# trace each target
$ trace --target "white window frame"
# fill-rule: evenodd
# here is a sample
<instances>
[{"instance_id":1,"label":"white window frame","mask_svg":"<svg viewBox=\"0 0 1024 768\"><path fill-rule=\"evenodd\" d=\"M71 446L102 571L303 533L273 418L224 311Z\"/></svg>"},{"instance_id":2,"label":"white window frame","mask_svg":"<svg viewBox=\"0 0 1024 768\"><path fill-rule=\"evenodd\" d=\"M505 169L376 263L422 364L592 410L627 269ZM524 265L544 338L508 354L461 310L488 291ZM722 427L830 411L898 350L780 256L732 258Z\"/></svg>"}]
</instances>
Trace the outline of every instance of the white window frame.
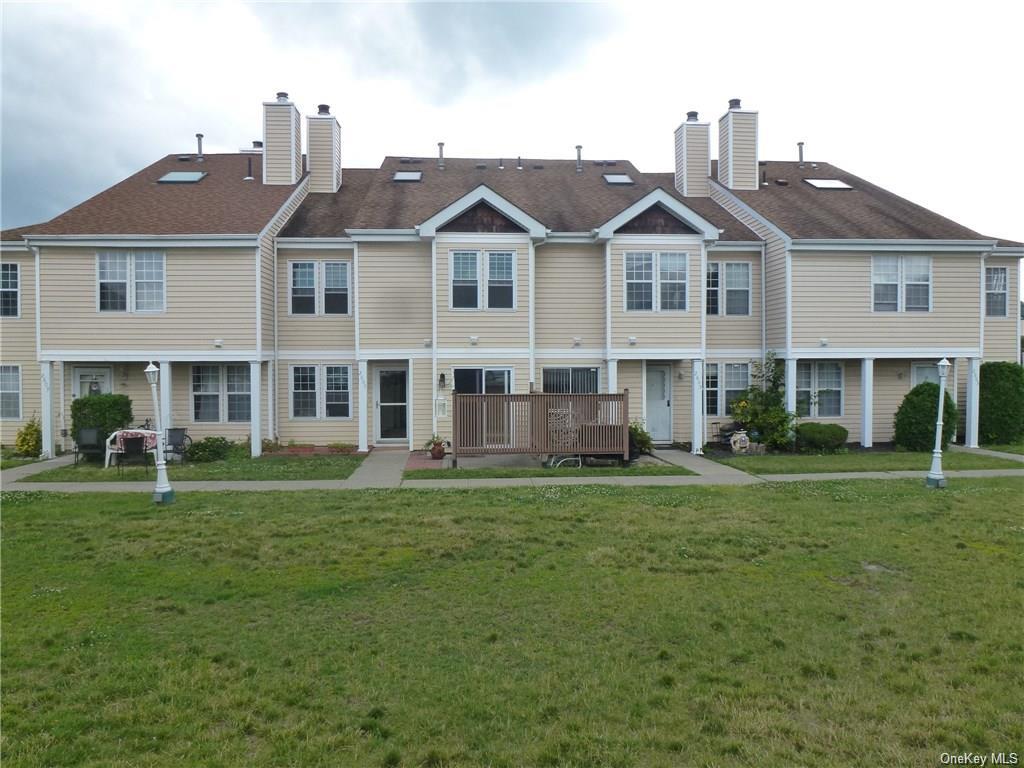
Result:
<instances>
[{"instance_id":1,"label":"white window frame","mask_svg":"<svg viewBox=\"0 0 1024 768\"><path fill-rule=\"evenodd\" d=\"M543 389L544 372L551 370L564 370L569 372L570 388L572 388L572 369L596 370L597 374L597 389L596 393L602 393L602 383L601 366L595 365L553 365L551 366L542 366L541 385ZM567 394L578 394L573 392ZM547 392L547 390L542 391Z\"/></svg>"},{"instance_id":2,"label":"white window frame","mask_svg":"<svg viewBox=\"0 0 1024 768\"><path fill-rule=\"evenodd\" d=\"M673 250L657 251L639 249L624 251L622 255L622 312L645 314L654 313L680 315L688 314L691 310L691 302L689 293L690 283L690 252ZM652 309L628 309L628 282L648 282L646 281L627 281L627 257L633 255L644 255L649 253L652 257ZM685 281L670 281L684 283L685 309L677 309L665 310L661 308L661 255L678 255L683 257ZM702 291L701 296L702 302L707 299Z\"/></svg>"},{"instance_id":3,"label":"white window frame","mask_svg":"<svg viewBox=\"0 0 1024 768\"><path fill-rule=\"evenodd\" d=\"M519 294L518 287L518 249L512 248L482 250L469 248L451 248L448 254L448 310L455 312L479 312L483 311L508 313L517 311ZM512 259L512 290L513 298L511 307L489 307L490 258L491 254L498 255L510 254ZM476 262L477 307L454 307L454 261L456 255L474 255Z\"/></svg>"},{"instance_id":4,"label":"white window frame","mask_svg":"<svg viewBox=\"0 0 1024 768\"><path fill-rule=\"evenodd\" d=\"M297 362L288 366L288 379L287 390L289 419L294 421L307 422L319 421L336 422L349 421L354 418L353 381L352 364L347 362L306 363L302 362ZM347 392L349 416L327 416L326 401L327 385L326 367L337 367L347 369L347 377L348 389L339 391ZM295 368L314 368L314 387L316 407L314 416L296 416L294 412L294 372Z\"/></svg>"},{"instance_id":5,"label":"white window frame","mask_svg":"<svg viewBox=\"0 0 1024 768\"><path fill-rule=\"evenodd\" d=\"M481 254L479 250L469 249L449 249L448 268L448 307L451 312L476 312L484 310L484 299L482 295L482 287L485 281L481 264ZM474 256L476 264L477 305L473 307L454 307L454 263L456 255L463 256Z\"/></svg>"},{"instance_id":6,"label":"white window frame","mask_svg":"<svg viewBox=\"0 0 1024 768\"><path fill-rule=\"evenodd\" d=\"M928 310L909 310L909 314L927 314L933 311L935 290L933 274L933 267L934 259L930 256L885 254L877 254L872 256L871 263L871 290L869 298L871 312L875 314L888 315L907 313L906 304L906 287L908 283L906 279L905 258L923 258L928 260ZM887 310L876 310L875 305L875 285L892 285L892 282L878 283L875 279L875 263L878 258L895 258L897 262L897 307L895 311ZM923 285L924 283L914 282L910 285Z\"/></svg>"},{"instance_id":7,"label":"white window frame","mask_svg":"<svg viewBox=\"0 0 1024 768\"><path fill-rule=\"evenodd\" d=\"M199 425L212 424L251 424L251 368L249 362L229 362L227 363L194 363L189 365L189 420L191 424ZM195 367L205 367L218 369L218 392L197 392L194 387L194 371ZM211 396L216 394L218 398L218 420L210 420L196 421L195 416L195 395L202 395ZM228 391L227 370L228 366L244 367L247 371L250 378L249 388L243 392ZM229 420L228 400L231 395L249 395L250 401L249 418L242 420Z\"/></svg>"},{"instance_id":8,"label":"white window frame","mask_svg":"<svg viewBox=\"0 0 1024 768\"><path fill-rule=\"evenodd\" d=\"M752 378L752 366L749 360L726 359L726 360L705 361L704 385L707 390L707 382L708 366L715 365L718 379L717 394L717 408L715 413L707 410L705 397L705 409L707 417L729 417L726 406L727 391L732 391L736 388L726 388L726 365L745 365L747 369L747 385L742 389L750 389Z\"/></svg>"},{"instance_id":9,"label":"white window frame","mask_svg":"<svg viewBox=\"0 0 1024 768\"><path fill-rule=\"evenodd\" d=\"M110 249L95 252L95 306L97 313L105 315L120 315L129 314L152 315L161 314L167 312L167 261L165 252L157 250L121 250ZM100 309L100 258L105 255L126 255L128 268L126 292L126 309L120 310ZM160 256L162 276L161 305L158 309L137 309L135 254L156 255ZM120 282L118 281L103 281L107 282Z\"/></svg>"},{"instance_id":10,"label":"white window frame","mask_svg":"<svg viewBox=\"0 0 1024 768\"><path fill-rule=\"evenodd\" d=\"M912 388L925 381L921 376L919 372L923 369L935 370L937 376L937 362L911 362L911 386Z\"/></svg>"},{"instance_id":11,"label":"white window frame","mask_svg":"<svg viewBox=\"0 0 1024 768\"><path fill-rule=\"evenodd\" d=\"M2 267L13 267L16 281L16 287L12 289L10 288L2 289L5 291L12 291L15 293L16 305L16 311L14 315L3 315L2 317L7 320L15 320L21 318L21 288L22 280L20 264L16 262L2 262Z\"/></svg>"},{"instance_id":12,"label":"white window frame","mask_svg":"<svg viewBox=\"0 0 1024 768\"><path fill-rule=\"evenodd\" d=\"M985 316L988 317L1004 318L1009 316L1009 277L1010 275L1008 266L985 266ZM1000 271L1004 273L1004 290L1000 291L989 290L988 285L988 275L989 271ZM1004 312L1000 314L989 312L989 295L1002 295L1004 298Z\"/></svg>"},{"instance_id":13,"label":"white window frame","mask_svg":"<svg viewBox=\"0 0 1024 768\"><path fill-rule=\"evenodd\" d=\"M845 361L829 360L801 360L797 362L798 367L804 365L810 365L811 370L810 389L798 388L796 392L808 391L808 414L797 417L801 419L837 419L845 417ZM839 414L821 415L818 410L818 399L817 394L820 390L818 379L818 366L827 364L839 366Z\"/></svg>"},{"instance_id":14,"label":"white window frame","mask_svg":"<svg viewBox=\"0 0 1024 768\"><path fill-rule=\"evenodd\" d=\"M705 389L704 406L705 416L720 416L722 402L721 391L722 378L721 380L721 371L717 362L706 362L704 368L704 385ZM708 409L707 393L712 391L715 393L715 407L714 412ZM713 388L708 386L708 377L713 366L715 373L715 385Z\"/></svg>"},{"instance_id":15,"label":"white window frame","mask_svg":"<svg viewBox=\"0 0 1024 768\"><path fill-rule=\"evenodd\" d=\"M722 275L721 262L715 261L708 261L704 279L704 311L707 316L717 316L721 314L722 305L721 298ZM708 298L714 295L715 303L715 312L709 312L707 308L708 304ZM715 281L715 286L709 286L709 281L713 274Z\"/></svg>"},{"instance_id":16,"label":"white window frame","mask_svg":"<svg viewBox=\"0 0 1024 768\"><path fill-rule=\"evenodd\" d=\"M351 317L353 312L353 288L352 261L348 259L314 259L304 258L287 260L287 314L298 318L325 317ZM313 287L314 309L313 313L294 313L293 308L293 293L294 283L293 264L313 264ZM326 313L326 272L328 264L343 264L345 269L347 300L347 313Z\"/></svg>"},{"instance_id":17,"label":"white window frame","mask_svg":"<svg viewBox=\"0 0 1024 768\"><path fill-rule=\"evenodd\" d=\"M482 382L486 382L486 373L490 371L503 371L508 373L509 387L509 394L515 393L515 369L510 366L498 365L500 366L474 365L454 365L451 369L451 382L450 389L454 394L455 388L455 371L464 369L481 370L482 374Z\"/></svg>"},{"instance_id":18,"label":"white window frame","mask_svg":"<svg viewBox=\"0 0 1024 768\"><path fill-rule=\"evenodd\" d=\"M16 394L18 395L18 411L16 416L3 416L0 411L0 419L12 421L21 421L23 412L23 384L22 369L21 365L15 364L3 364L2 367L7 368L12 368L16 370L18 379ZM12 390L0 390L3 394L10 394Z\"/></svg>"},{"instance_id":19,"label":"white window frame","mask_svg":"<svg viewBox=\"0 0 1024 768\"><path fill-rule=\"evenodd\" d=\"M707 312L707 295L713 292L717 294L717 312L707 314L711 316L751 317L752 313L753 281L753 267L750 261L708 261L704 279L704 308ZM747 311L743 313L730 313L727 308L728 302L728 293L730 291L745 291L747 295ZM745 288L729 287L727 278L730 266L738 266L745 266L747 275L747 283ZM708 278L713 266L717 269L717 285L714 289L707 286Z\"/></svg>"},{"instance_id":20,"label":"white window frame","mask_svg":"<svg viewBox=\"0 0 1024 768\"><path fill-rule=\"evenodd\" d=\"M483 287L484 308L490 311L501 312L513 312L517 310L518 304L517 253L516 249L505 249L503 250L489 250L485 252L486 258L483 259L484 271L484 280L480 281ZM512 283L512 307L490 307L489 285L490 281L490 263L492 255L511 255ZM480 262L478 258L478 275L480 271Z\"/></svg>"}]
</instances>

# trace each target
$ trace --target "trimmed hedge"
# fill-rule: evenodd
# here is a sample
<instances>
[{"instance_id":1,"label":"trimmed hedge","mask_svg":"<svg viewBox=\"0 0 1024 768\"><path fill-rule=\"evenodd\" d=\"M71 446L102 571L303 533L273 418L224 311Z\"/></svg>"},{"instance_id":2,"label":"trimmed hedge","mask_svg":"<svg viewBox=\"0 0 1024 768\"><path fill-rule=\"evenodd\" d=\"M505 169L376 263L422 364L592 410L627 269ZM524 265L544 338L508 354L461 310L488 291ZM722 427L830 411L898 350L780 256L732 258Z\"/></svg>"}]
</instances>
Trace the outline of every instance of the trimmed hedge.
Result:
<instances>
[{"instance_id":1,"label":"trimmed hedge","mask_svg":"<svg viewBox=\"0 0 1024 768\"><path fill-rule=\"evenodd\" d=\"M845 444L849 434L847 429L840 425L834 424L808 422L798 424L795 429L798 449L833 451L842 448Z\"/></svg>"},{"instance_id":2,"label":"trimmed hedge","mask_svg":"<svg viewBox=\"0 0 1024 768\"><path fill-rule=\"evenodd\" d=\"M131 401L127 395L119 394L96 394L76 398L72 403L72 438L76 440L81 429L90 428L98 428L101 441L105 442L111 433L130 424L134 419Z\"/></svg>"},{"instance_id":3,"label":"trimmed hedge","mask_svg":"<svg viewBox=\"0 0 1024 768\"><path fill-rule=\"evenodd\" d=\"M1008 362L986 362L980 368L979 414L979 439L981 443L1006 444L1017 442L1024 434L1024 365Z\"/></svg>"},{"instance_id":4,"label":"trimmed hedge","mask_svg":"<svg viewBox=\"0 0 1024 768\"><path fill-rule=\"evenodd\" d=\"M894 442L901 447L914 451L933 451L934 445L939 389L939 385L932 382L925 382L913 388L905 397L895 414L895 425ZM948 391L946 391L943 418L942 447L944 450L957 431L958 411Z\"/></svg>"}]
</instances>

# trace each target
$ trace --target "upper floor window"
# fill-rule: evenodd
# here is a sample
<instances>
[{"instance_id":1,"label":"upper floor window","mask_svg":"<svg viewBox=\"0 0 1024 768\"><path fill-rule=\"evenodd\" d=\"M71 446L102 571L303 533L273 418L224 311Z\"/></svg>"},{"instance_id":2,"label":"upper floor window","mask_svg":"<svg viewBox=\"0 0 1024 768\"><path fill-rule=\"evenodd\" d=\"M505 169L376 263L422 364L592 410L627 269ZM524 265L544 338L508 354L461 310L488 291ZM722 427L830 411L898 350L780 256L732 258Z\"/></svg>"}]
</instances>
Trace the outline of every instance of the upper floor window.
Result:
<instances>
[{"instance_id":1,"label":"upper floor window","mask_svg":"<svg viewBox=\"0 0 1024 768\"><path fill-rule=\"evenodd\" d=\"M516 255L514 251L489 251L482 255L477 251L453 251L451 255L450 302L451 309L516 309ZM481 286L486 286L486 290L481 290Z\"/></svg>"},{"instance_id":2,"label":"upper floor window","mask_svg":"<svg viewBox=\"0 0 1024 768\"><path fill-rule=\"evenodd\" d=\"M907 312L920 311L927 312L931 310L931 256L873 256L872 265L872 304L874 312Z\"/></svg>"},{"instance_id":3,"label":"upper floor window","mask_svg":"<svg viewBox=\"0 0 1024 768\"><path fill-rule=\"evenodd\" d=\"M0 267L0 316L7 317L18 317L20 313L19 293L20 281L19 265L15 263L3 263Z\"/></svg>"},{"instance_id":4,"label":"upper floor window","mask_svg":"<svg viewBox=\"0 0 1024 768\"><path fill-rule=\"evenodd\" d=\"M842 415L843 371L841 364L836 362L822 361L813 362L808 361L797 363L796 392L797 415L803 417L838 417Z\"/></svg>"},{"instance_id":5,"label":"upper floor window","mask_svg":"<svg viewBox=\"0 0 1024 768\"><path fill-rule=\"evenodd\" d=\"M289 311L291 315L349 314L349 263L345 261L289 261Z\"/></svg>"},{"instance_id":6,"label":"upper floor window","mask_svg":"<svg viewBox=\"0 0 1024 768\"><path fill-rule=\"evenodd\" d=\"M997 317L1007 317L1008 301L1008 267L986 267L985 272L986 307L986 316Z\"/></svg>"},{"instance_id":7,"label":"upper floor window","mask_svg":"<svg viewBox=\"0 0 1024 768\"><path fill-rule=\"evenodd\" d=\"M144 251L120 251L116 252L102 252L97 255L98 310L102 312L149 312L162 311L165 307L165 257L162 252Z\"/></svg>"},{"instance_id":8,"label":"upper floor window","mask_svg":"<svg viewBox=\"0 0 1024 768\"><path fill-rule=\"evenodd\" d=\"M14 365L1 365L0 370L0 418L9 419L21 419L21 373L20 366Z\"/></svg>"},{"instance_id":9,"label":"upper floor window","mask_svg":"<svg viewBox=\"0 0 1024 768\"><path fill-rule=\"evenodd\" d=\"M707 264L706 287L706 314L711 315L751 315L751 264L747 262L711 262Z\"/></svg>"},{"instance_id":10,"label":"upper floor window","mask_svg":"<svg viewBox=\"0 0 1024 768\"><path fill-rule=\"evenodd\" d=\"M624 256L625 280L625 310L630 311L686 311L688 257L686 253L627 252Z\"/></svg>"},{"instance_id":11,"label":"upper floor window","mask_svg":"<svg viewBox=\"0 0 1024 768\"><path fill-rule=\"evenodd\" d=\"M596 394L599 390L599 375L597 367L545 367L543 371L542 384L544 393L565 394Z\"/></svg>"}]
</instances>

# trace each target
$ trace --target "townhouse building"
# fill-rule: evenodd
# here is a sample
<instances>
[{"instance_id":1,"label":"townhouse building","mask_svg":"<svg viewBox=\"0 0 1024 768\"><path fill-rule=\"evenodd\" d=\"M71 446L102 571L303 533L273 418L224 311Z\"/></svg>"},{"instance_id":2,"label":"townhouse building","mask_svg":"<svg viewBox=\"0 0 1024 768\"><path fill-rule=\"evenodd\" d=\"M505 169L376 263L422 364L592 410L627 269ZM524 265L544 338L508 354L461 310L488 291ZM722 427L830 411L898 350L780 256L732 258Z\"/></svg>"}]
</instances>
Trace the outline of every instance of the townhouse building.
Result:
<instances>
[{"instance_id":1,"label":"townhouse building","mask_svg":"<svg viewBox=\"0 0 1024 768\"><path fill-rule=\"evenodd\" d=\"M46 455L71 447L71 402L95 392L128 393L138 420L154 415L143 369L151 359L160 366L162 423L248 442L259 456L263 440L419 447L434 433L450 438L452 392L629 392L630 417L644 422L656 442L689 442L695 452L730 418L731 401L750 384L751 366L770 352L784 363L787 405L804 419L842 424L865 447L892 439L894 411L913 385L936 376L935 362L945 356L955 363L951 386L962 412L962 440L977 445L978 371L982 360L1020 360L1019 273L1023 244L978 234L826 162L760 160L757 143L759 114L733 100L714 128L692 111L674 133L674 170L646 173L622 160L563 159L445 158L389 156L375 169L344 167L341 126L325 104L304 120L285 92L263 104L263 140L235 154L171 154L49 222L1 233L0 440L7 445L27 418L41 419Z\"/></svg>"}]
</instances>

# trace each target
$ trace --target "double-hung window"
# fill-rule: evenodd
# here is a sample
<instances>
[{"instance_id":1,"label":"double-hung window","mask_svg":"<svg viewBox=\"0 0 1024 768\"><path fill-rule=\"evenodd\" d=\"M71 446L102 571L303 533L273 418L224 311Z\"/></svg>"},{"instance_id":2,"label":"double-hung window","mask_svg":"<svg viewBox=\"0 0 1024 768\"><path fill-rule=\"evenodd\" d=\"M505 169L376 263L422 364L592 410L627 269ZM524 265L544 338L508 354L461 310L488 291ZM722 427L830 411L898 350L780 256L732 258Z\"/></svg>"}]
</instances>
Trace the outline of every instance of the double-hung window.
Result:
<instances>
[{"instance_id":1,"label":"double-hung window","mask_svg":"<svg viewBox=\"0 0 1024 768\"><path fill-rule=\"evenodd\" d=\"M291 261L289 265L289 312L293 315L327 315L336 314L345 315L349 313L349 261Z\"/></svg>"},{"instance_id":2,"label":"double-hung window","mask_svg":"<svg viewBox=\"0 0 1024 768\"><path fill-rule=\"evenodd\" d=\"M249 422L251 414L250 365L246 363L219 365L193 365L191 371L192 422Z\"/></svg>"},{"instance_id":3,"label":"double-hung window","mask_svg":"<svg viewBox=\"0 0 1024 768\"><path fill-rule=\"evenodd\" d=\"M931 308L931 256L901 256L879 255L872 258L872 306L874 312L928 312Z\"/></svg>"},{"instance_id":4,"label":"double-hung window","mask_svg":"<svg viewBox=\"0 0 1024 768\"><path fill-rule=\"evenodd\" d=\"M452 256L451 306L456 309L479 309L479 254L474 251L455 251Z\"/></svg>"},{"instance_id":5,"label":"double-hung window","mask_svg":"<svg viewBox=\"0 0 1024 768\"><path fill-rule=\"evenodd\" d=\"M477 251L451 251L450 292L450 305L452 309L516 309L516 255L514 251L489 251L482 254Z\"/></svg>"},{"instance_id":6,"label":"double-hung window","mask_svg":"<svg viewBox=\"0 0 1024 768\"><path fill-rule=\"evenodd\" d=\"M985 272L986 307L986 316L995 317L1007 317L1008 303L1008 267L986 267Z\"/></svg>"},{"instance_id":7,"label":"double-hung window","mask_svg":"<svg viewBox=\"0 0 1024 768\"><path fill-rule=\"evenodd\" d=\"M311 365L292 366L291 377L291 388L292 418L318 418L317 395L317 366Z\"/></svg>"},{"instance_id":8,"label":"double-hung window","mask_svg":"<svg viewBox=\"0 0 1024 768\"><path fill-rule=\"evenodd\" d=\"M716 262L710 262L707 264L706 285L706 308L705 310L707 315L718 315L720 304L720 264Z\"/></svg>"},{"instance_id":9,"label":"double-hung window","mask_svg":"<svg viewBox=\"0 0 1024 768\"><path fill-rule=\"evenodd\" d=\"M350 389L349 377L350 371L349 366L333 365L324 366L325 373L325 418L348 418L351 412Z\"/></svg>"},{"instance_id":10,"label":"double-hung window","mask_svg":"<svg viewBox=\"0 0 1024 768\"><path fill-rule=\"evenodd\" d=\"M323 308L323 314L348 314L349 308L349 293L348 262L335 261L333 262L323 262L324 287Z\"/></svg>"},{"instance_id":11,"label":"double-hung window","mask_svg":"<svg viewBox=\"0 0 1024 768\"><path fill-rule=\"evenodd\" d=\"M197 365L192 367L192 386L193 422L220 422L220 365Z\"/></svg>"},{"instance_id":12,"label":"double-hung window","mask_svg":"<svg viewBox=\"0 0 1024 768\"><path fill-rule=\"evenodd\" d=\"M316 314L316 262L290 262L290 313L294 315L305 314L311 315Z\"/></svg>"},{"instance_id":13,"label":"double-hung window","mask_svg":"<svg viewBox=\"0 0 1024 768\"><path fill-rule=\"evenodd\" d=\"M21 419L21 370L19 365L0 365L0 418L7 419Z\"/></svg>"},{"instance_id":14,"label":"double-hung window","mask_svg":"<svg viewBox=\"0 0 1024 768\"><path fill-rule=\"evenodd\" d=\"M345 365L328 364L324 365L296 365L291 367L290 384L291 419L339 419L351 417L351 366Z\"/></svg>"},{"instance_id":15,"label":"double-hung window","mask_svg":"<svg viewBox=\"0 0 1024 768\"><path fill-rule=\"evenodd\" d=\"M750 368L749 363L705 363L705 382L706 414L710 416L731 415L732 411L732 404L750 386Z\"/></svg>"},{"instance_id":16,"label":"double-hung window","mask_svg":"<svg viewBox=\"0 0 1024 768\"><path fill-rule=\"evenodd\" d=\"M624 256L625 280L625 310L630 311L685 311L687 307L687 285L688 257L686 253L664 252L626 252Z\"/></svg>"},{"instance_id":17,"label":"double-hung window","mask_svg":"<svg viewBox=\"0 0 1024 768\"><path fill-rule=\"evenodd\" d=\"M20 278L19 265L15 263L2 263L0 267L0 316L7 317L18 317L20 313L19 293L20 285Z\"/></svg>"},{"instance_id":18,"label":"double-hung window","mask_svg":"<svg viewBox=\"0 0 1024 768\"><path fill-rule=\"evenodd\" d=\"M841 363L826 361L807 361L797 363L796 390L797 416L814 418L823 417L842 417L843 383L843 369Z\"/></svg>"},{"instance_id":19,"label":"double-hung window","mask_svg":"<svg viewBox=\"0 0 1024 768\"><path fill-rule=\"evenodd\" d=\"M599 392L599 375L597 367L547 367L543 369L542 384L544 393L565 394L595 394Z\"/></svg>"},{"instance_id":20,"label":"double-hung window","mask_svg":"<svg viewBox=\"0 0 1024 768\"><path fill-rule=\"evenodd\" d=\"M148 251L111 251L97 253L98 310L102 312L159 312L165 309L165 257L162 252Z\"/></svg>"},{"instance_id":21,"label":"double-hung window","mask_svg":"<svg viewBox=\"0 0 1024 768\"><path fill-rule=\"evenodd\" d=\"M225 365L227 416L227 422L249 422L251 413L250 365L246 364Z\"/></svg>"},{"instance_id":22,"label":"double-hung window","mask_svg":"<svg viewBox=\"0 0 1024 768\"><path fill-rule=\"evenodd\" d=\"M705 367L705 399L706 404L705 411L707 415L715 416L719 415L719 371L717 363L707 363Z\"/></svg>"},{"instance_id":23,"label":"double-hung window","mask_svg":"<svg viewBox=\"0 0 1024 768\"><path fill-rule=\"evenodd\" d=\"M732 415L732 405L750 385L750 378L749 363L724 363L724 400L725 414Z\"/></svg>"},{"instance_id":24,"label":"double-hung window","mask_svg":"<svg viewBox=\"0 0 1024 768\"><path fill-rule=\"evenodd\" d=\"M511 309L515 307L514 294L514 252L488 252L487 287L487 305L489 309Z\"/></svg>"},{"instance_id":25,"label":"double-hung window","mask_svg":"<svg viewBox=\"0 0 1024 768\"><path fill-rule=\"evenodd\" d=\"M706 314L711 315L751 315L751 264L747 262L711 262L707 264L706 283Z\"/></svg>"}]
</instances>

